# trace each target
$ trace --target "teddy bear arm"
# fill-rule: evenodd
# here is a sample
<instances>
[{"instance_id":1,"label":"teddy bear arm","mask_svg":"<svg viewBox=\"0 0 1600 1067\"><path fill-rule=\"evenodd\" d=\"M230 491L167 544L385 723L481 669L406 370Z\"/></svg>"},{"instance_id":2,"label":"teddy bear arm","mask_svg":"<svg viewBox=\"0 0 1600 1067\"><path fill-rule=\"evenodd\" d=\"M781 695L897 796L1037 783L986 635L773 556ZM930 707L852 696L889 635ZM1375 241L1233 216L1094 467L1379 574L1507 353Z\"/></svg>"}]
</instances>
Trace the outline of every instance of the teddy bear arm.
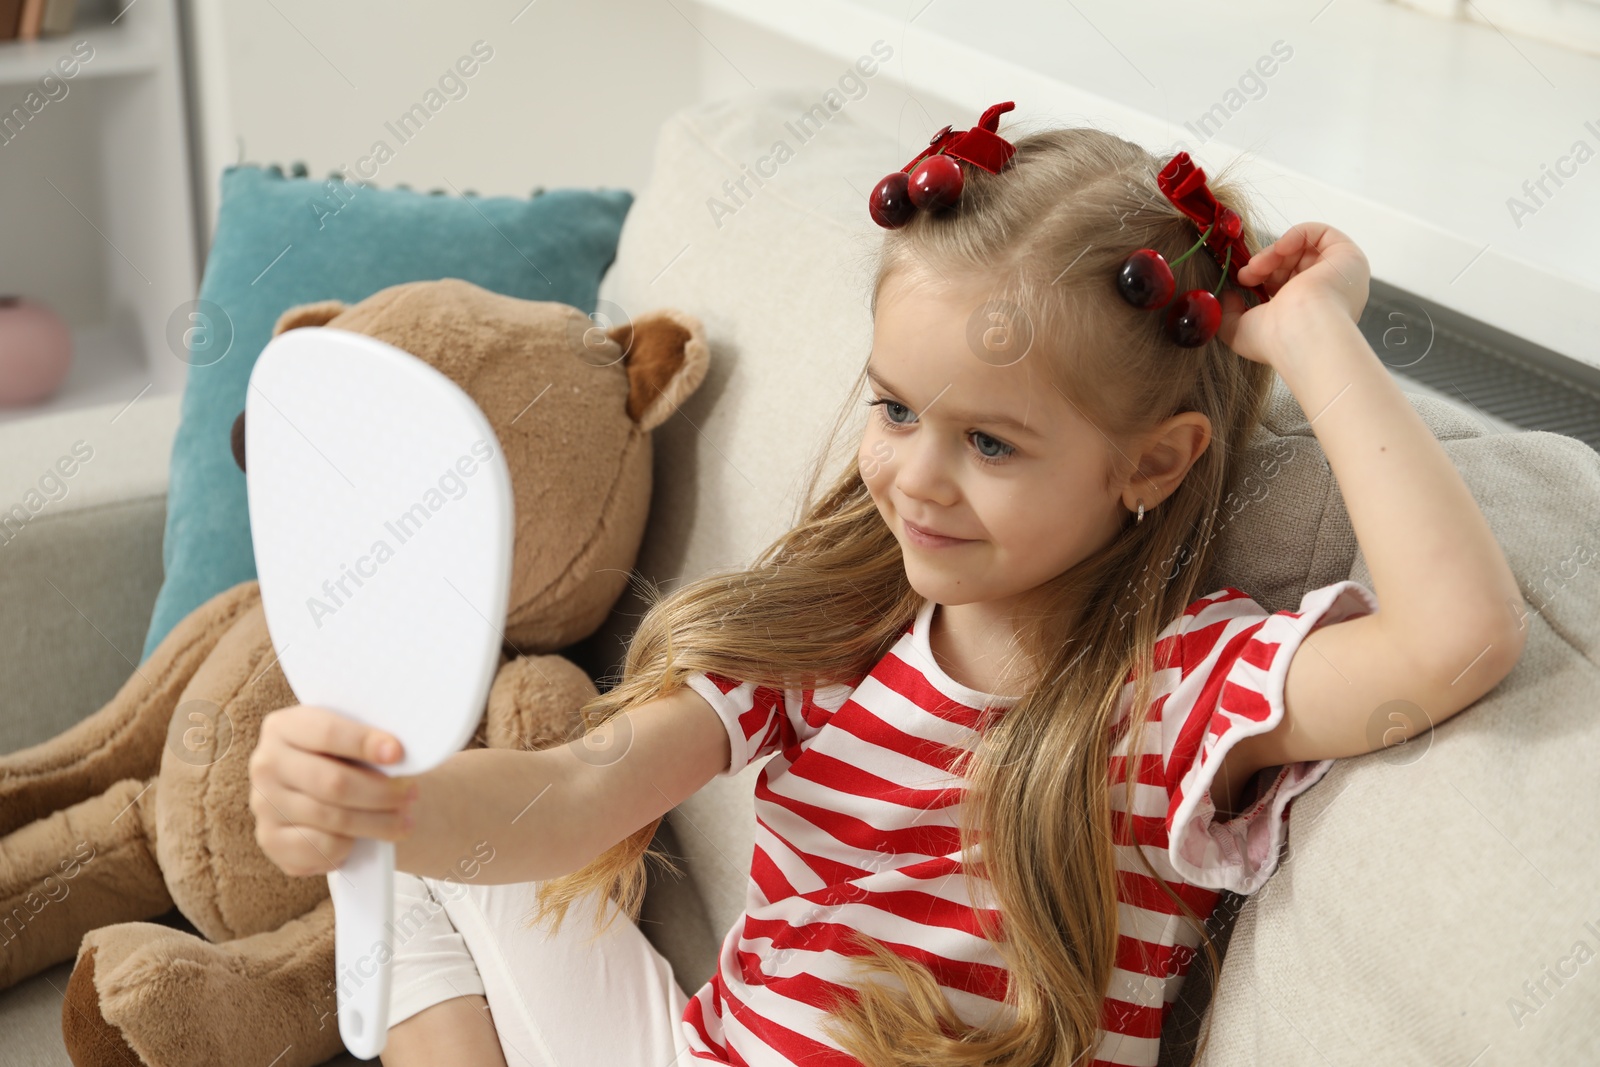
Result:
<instances>
[{"instance_id":1,"label":"teddy bear arm","mask_svg":"<svg viewBox=\"0 0 1600 1067\"><path fill-rule=\"evenodd\" d=\"M508 661L499 670L490 691L486 721L488 746L500 748L540 749L571 740L583 734L580 709L599 694L585 670L561 655L526 655Z\"/></svg>"},{"instance_id":2,"label":"teddy bear arm","mask_svg":"<svg viewBox=\"0 0 1600 1067\"><path fill-rule=\"evenodd\" d=\"M154 780L125 779L102 794L34 822L0 840L0 926L0 989L74 956L86 931L110 923L153 918L173 907L151 841L156 791Z\"/></svg>"}]
</instances>

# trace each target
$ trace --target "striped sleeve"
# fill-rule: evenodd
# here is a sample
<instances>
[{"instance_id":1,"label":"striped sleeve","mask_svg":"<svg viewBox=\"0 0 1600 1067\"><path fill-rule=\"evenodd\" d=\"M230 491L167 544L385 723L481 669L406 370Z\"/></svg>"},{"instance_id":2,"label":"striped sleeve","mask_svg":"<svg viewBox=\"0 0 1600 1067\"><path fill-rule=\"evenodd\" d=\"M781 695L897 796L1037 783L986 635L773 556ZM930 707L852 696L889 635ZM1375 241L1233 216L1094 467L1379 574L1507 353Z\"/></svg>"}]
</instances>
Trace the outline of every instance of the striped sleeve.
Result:
<instances>
[{"instance_id":1,"label":"striped sleeve","mask_svg":"<svg viewBox=\"0 0 1600 1067\"><path fill-rule=\"evenodd\" d=\"M1334 760L1302 761L1283 766L1247 809L1225 822L1218 822L1209 791L1222 757L1243 738L1271 731L1283 720L1285 685L1290 662L1305 637L1318 628L1377 611L1376 596L1362 584L1347 579L1305 593L1297 610L1269 613L1248 596L1231 586L1193 603L1179 622L1178 643L1182 677L1163 708L1164 775L1168 791L1167 825L1169 862L1189 883L1248 895L1259 889L1276 869L1292 800L1324 777Z\"/></svg>"},{"instance_id":2,"label":"striped sleeve","mask_svg":"<svg viewBox=\"0 0 1600 1067\"><path fill-rule=\"evenodd\" d=\"M706 699L722 721L728 733L732 753L729 767L717 775L730 778L751 764L784 748L790 748L799 741L795 724L799 719L802 694L795 690L786 690L740 682L717 673L698 671L687 676L686 684Z\"/></svg>"}]
</instances>

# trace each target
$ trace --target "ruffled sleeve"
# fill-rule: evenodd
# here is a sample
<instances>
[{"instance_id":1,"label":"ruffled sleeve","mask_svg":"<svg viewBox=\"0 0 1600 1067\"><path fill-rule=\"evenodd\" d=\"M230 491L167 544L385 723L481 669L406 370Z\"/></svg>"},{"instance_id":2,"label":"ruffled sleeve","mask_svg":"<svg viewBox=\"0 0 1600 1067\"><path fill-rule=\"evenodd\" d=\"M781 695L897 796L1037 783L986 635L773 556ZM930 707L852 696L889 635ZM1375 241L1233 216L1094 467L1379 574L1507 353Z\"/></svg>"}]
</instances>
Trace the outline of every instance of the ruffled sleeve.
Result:
<instances>
[{"instance_id":1,"label":"ruffled sleeve","mask_svg":"<svg viewBox=\"0 0 1600 1067\"><path fill-rule=\"evenodd\" d=\"M803 694L795 690L785 690L742 682L717 673L698 671L687 676L686 684L709 702L728 732L732 753L729 767L718 774L722 777L732 777L754 762L772 754L784 747L797 745L799 740L794 724L800 713Z\"/></svg>"},{"instance_id":2,"label":"ruffled sleeve","mask_svg":"<svg viewBox=\"0 0 1600 1067\"><path fill-rule=\"evenodd\" d=\"M1289 665L1304 638L1315 629L1378 611L1375 595L1359 582L1345 580L1304 593L1298 610L1269 613L1248 596L1231 586L1193 603L1179 622L1176 651L1183 676L1162 709L1165 778L1169 797L1167 816L1168 858L1179 875L1192 884L1250 895L1262 886L1275 870L1287 827L1289 803L1321 779L1334 760L1302 761L1283 766L1247 809L1225 822L1218 822L1209 790L1223 756L1244 738L1273 730L1285 716L1284 694Z\"/></svg>"}]
</instances>

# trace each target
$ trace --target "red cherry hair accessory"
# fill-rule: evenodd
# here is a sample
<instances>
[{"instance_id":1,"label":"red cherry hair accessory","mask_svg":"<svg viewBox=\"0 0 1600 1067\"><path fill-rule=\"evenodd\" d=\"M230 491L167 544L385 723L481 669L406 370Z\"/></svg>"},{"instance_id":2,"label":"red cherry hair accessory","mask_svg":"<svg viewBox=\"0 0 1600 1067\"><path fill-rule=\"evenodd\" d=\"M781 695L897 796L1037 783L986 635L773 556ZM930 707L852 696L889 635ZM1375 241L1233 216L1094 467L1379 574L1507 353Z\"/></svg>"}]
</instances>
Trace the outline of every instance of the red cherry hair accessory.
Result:
<instances>
[{"instance_id":1,"label":"red cherry hair accessory","mask_svg":"<svg viewBox=\"0 0 1600 1067\"><path fill-rule=\"evenodd\" d=\"M1183 347L1197 347L1211 340L1220 324L1221 310L1217 294L1227 281L1256 295L1263 303L1270 298L1262 286L1243 286L1237 280L1238 269L1252 257L1242 238L1242 221L1236 212L1217 201L1207 185L1204 171L1195 165L1187 152L1180 151L1167 162L1157 176L1157 185L1170 202L1204 231L1199 241L1174 261L1175 266L1203 245L1224 269L1215 291L1191 289L1173 301L1175 283L1169 265L1157 250L1139 249L1125 259L1116 278L1117 290L1133 307L1149 310L1167 307L1163 325L1169 337Z\"/></svg>"},{"instance_id":2,"label":"red cherry hair accessory","mask_svg":"<svg viewBox=\"0 0 1600 1067\"><path fill-rule=\"evenodd\" d=\"M874 221L884 228L895 229L905 224L916 209L935 210L952 205L959 199L965 181L958 160L997 175L1015 152L1015 147L996 133L1000 115L1014 108L1014 101L989 106L973 129L954 132L949 124L935 134L926 148L900 171L885 176L874 189L869 200L869 211Z\"/></svg>"}]
</instances>

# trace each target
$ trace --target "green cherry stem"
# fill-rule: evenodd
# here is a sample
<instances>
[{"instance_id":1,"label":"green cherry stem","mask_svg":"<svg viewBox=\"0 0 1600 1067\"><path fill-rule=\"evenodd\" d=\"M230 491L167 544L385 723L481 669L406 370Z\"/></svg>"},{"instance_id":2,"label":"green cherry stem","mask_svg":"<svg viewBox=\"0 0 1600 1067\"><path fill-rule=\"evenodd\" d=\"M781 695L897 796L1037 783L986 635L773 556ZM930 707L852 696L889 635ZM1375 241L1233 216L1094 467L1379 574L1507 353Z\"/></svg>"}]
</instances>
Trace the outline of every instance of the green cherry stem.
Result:
<instances>
[{"instance_id":1,"label":"green cherry stem","mask_svg":"<svg viewBox=\"0 0 1600 1067\"><path fill-rule=\"evenodd\" d=\"M1176 266L1182 262L1201 247L1206 241L1215 227L1214 221L1206 230L1197 242L1181 255L1171 262L1170 266Z\"/></svg>"},{"instance_id":2,"label":"green cherry stem","mask_svg":"<svg viewBox=\"0 0 1600 1067\"><path fill-rule=\"evenodd\" d=\"M1231 262L1231 245L1226 250L1225 260L1222 270L1222 274L1217 284L1216 288L1212 290L1213 294L1220 297L1220 293L1229 275L1229 269Z\"/></svg>"}]
</instances>

